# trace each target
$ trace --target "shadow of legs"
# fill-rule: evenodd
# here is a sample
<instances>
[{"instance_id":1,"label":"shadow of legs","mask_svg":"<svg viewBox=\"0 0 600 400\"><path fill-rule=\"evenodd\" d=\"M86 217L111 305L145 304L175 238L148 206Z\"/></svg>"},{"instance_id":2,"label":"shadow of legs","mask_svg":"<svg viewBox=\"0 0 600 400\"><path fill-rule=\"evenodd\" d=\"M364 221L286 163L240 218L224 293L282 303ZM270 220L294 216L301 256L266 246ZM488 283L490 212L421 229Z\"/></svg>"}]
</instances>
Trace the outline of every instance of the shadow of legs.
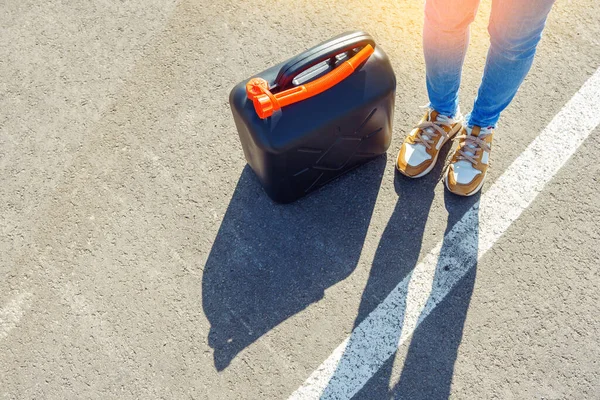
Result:
<instances>
[{"instance_id":1,"label":"shadow of legs","mask_svg":"<svg viewBox=\"0 0 600 400\"><path fill-rule=\"evenodd\" d=\"M364 319L416 265L420 252L424 229L427 220L434 195L434 190L439 178L435 171L421 179L410 179L397 172L395 182L399 198L392 215L383 233L377 248L366 287L363 293L358 313L354 326L360 324Z\"/></svg>"},{"instance_id":2,"label":"shadow of legs","mask_svg":"<svg viewBox=\"0 0 600 400\"><path fill-rule=\"evenodd\" d=\"M264 193L249 167L244 169L227 210L203 271L202 295L204 311L210 322L209 344L214 350L215 368L224 370L238 353L281 322L323 297L325 289L347 277L357 265L371 217L386 163L385 157L381 157L309 196L290 205L278 205L271 202Z\"/></svg>"},{"instance_id":3,"label":"shadow of legs","mask_svg":"<svg viewBox=\"0 0 600 400\"><path fill-rule=\"evenodd\" d=\"M371 307L362 308L357 323L340 359L334 362L335 370L323 392L322 399L353 396L356 389L363 388L353 397L366 399L395 397L408 398L444 398L448 395L453 372L453 368L472 289L478 250L478 195L464 200L446 192L446 203L449 213L448 223L445 236L436 255L429 255L414 269L417 264L420 246L411 247L412 253L405 254L401 235L395 243L389 242L391 236L383 236L375 258L371 275L363 299L367 299L369 293L379 297L380 301L371 301ZM411 342L400 380L397 386L390 390L394 358L398 344ZM411 209L412 200L404 206L402 196L386 230L392 231L398 222L413 217L420 209ZM421 212L417 229L410 231L410 238L420 243L427 213ZM389 293L393 294L379 307L375 308ZM437 306L446 307L447 313L439 313ZM429 349L428 358L422 353L423 349ZM409 269L393 270L399 265ZM403 264L400 260L409 260L411 264ZM378 265L384 271L378 272ZM430 346L432 341L438 346ZM429 200L426 209L432 204Z\"/></svg>"},{"instance_id":4,"label":"shadow of legs","mask_svg":"<svg viewBox=\"0 0 600 400\"><path fill-rule=\"evenodd\" d=\"M413 179L406 177L396 170L394 185L399 198L378 245L371 269L368 282L363 293L359 310L354 326L358 326L369 313L382 301L399 282L411 272L418 260L425 226L433 200L435 188L441 181L444 162L453 143L449 142L442 147L439 154L438 162L431 172L422 178Z\"/></svg>"},{"instance_id":5,"label":"shadow of legs","mask_svg":"<svg viewBox=\"0 0 600 400\"><path fill-rule=\"evenodd\" d=\"M366 332L356 329L369 315L413 270L419 258L424 230L434 196L434 190L440 179L443 163L439 162L433 170L423 178L411 179L397 173L395 183L399 198L392 215L380 240L371 269L368 281L363 294L354 330L333 375L323 393L322 398L336 398L339 391L348 391L348 385L357 384L351 376L359 365L372 363L369 357L379 358L381 352L394 348L402 333L396 326L401 328L403 315L393 315L390 319L397 320L397 325L387 320L381 328L368 322ZM446 144L440 153L440 160L444 160L450 147ZM378 335L378 343L365 339L365 335ZM389 375L383 377L387 394ZM398 304L398 313L404 313L404 305ZM365 348L379 345L379 349Z\"/></svg>"},{"instance_id":6,"label":"shadow of legs","mask_svg":"<svg viewBox=\"0 0 600 400\"><path fill-rule=\"evenodd\" d=\"M459 282L427 317L414 332L404 363L400 379L393 389L391 397L397 399L426 400L445 399L449 397L456 358L462 336L464 324L472 293L476 274L478 241L478 222L477 213L473 213L475 217L469 220L469 226L462 239L471 242L472 247L455 248L457 243L444 239L434 279L434 291L437 282L443 282L445 274L451 273L453 268L469 269ZM479 194L467 199L457 197L446 191L446 207L449 211L447 234L464 214L479 201ZM441 260L447 259L447 255L462 251L464 253L452 259L459 260L462 266L450 264Z\"/></svg>"}]
</instances>

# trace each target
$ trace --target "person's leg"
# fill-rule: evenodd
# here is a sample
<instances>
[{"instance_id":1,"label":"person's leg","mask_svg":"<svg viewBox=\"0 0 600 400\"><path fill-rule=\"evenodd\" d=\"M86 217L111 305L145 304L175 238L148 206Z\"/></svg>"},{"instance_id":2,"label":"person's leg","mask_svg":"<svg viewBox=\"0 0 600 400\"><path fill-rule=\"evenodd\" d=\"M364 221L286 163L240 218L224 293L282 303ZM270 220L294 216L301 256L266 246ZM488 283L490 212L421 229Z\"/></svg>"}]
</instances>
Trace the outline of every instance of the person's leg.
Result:
<instances>
[{"instance_id":1,"label":"person's leg","mask_svg":"<svg viewBox=\"0 0 600 400\"><path fill-rule=\"evenodd\" d=\"M454 117L458 109L458 94L462 68L469 41L469 27L475 16L480 0L427 0L425 6L425 17L423 35L423 44L426 67L426 84L431 108L443 115L450 117Z\"/></svg>"},{"instance_id":2,"label":"person's leg","mask_svg":"<svg viewBox=\"0 0 600 400\"><path fill-rule=\"evenodd\" d=\"M435 166L441 147L453 137L462 126L462 117L458 112L458 92L462 67L469 39L469 26L475 16L479 0L427 0L425 7L425 20L423 36L423 42L426 65L426 80L430 103L428 112L405 139L397 158L397 169L404 175L414 178L421 177L429 173Z\"/></svg>"},{"instance_id":3,"label":"person's leg","mask_svg":"<svg viewBox=\"0 0 600 400\"><path fill-rule=\"evenodd\" d=\"M491 43L482 80L473 110L466 118L466 124L459 136L459 144L446 172L445 179L446 186L451 192L468 197L478 192L482 187L487 173L494 129L501 113L510 103L529 70L532 64L536 49L548 14L554 1L550 0L493 0L489 28Z\"/></svg>"},{"instance_id":4,"label":"person's leg","mask_svg":"<svg viewBox=\"0 0 600 400\"><path fill-rule=\"evenodd\" d=\"M539 40L545 25L546 18L555 0L493 0L492 9L488 30L490 35L491 43L488 53L482 80L472 112L467 118L468 126L495 127L501 113L510 103L531 67Z\"/></svg>"}]
</instances>

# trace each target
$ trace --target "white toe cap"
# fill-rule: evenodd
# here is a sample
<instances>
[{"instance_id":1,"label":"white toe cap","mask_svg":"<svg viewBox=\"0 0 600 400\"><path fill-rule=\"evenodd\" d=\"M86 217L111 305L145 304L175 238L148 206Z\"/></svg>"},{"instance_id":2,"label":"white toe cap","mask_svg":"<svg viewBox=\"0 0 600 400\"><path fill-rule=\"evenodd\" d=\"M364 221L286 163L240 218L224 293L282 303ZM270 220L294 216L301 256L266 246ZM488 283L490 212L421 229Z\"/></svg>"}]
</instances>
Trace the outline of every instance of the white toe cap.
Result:
<instances>
[{"instance_id":1,"label":"white toe cap","mask_svg":"<svg viewBox=\"0 0 600 400\"><path fill-rule=\"evenodd\" d=\"M414 144L406 143L405 153L405 157L406 163L410 166L415 167L432 158L427 152L425 147L421 144Z\"/></svg>"},{"instance_id":2,"label":"white toe cap","mask_svg":"<svg viewBox=\"0 0 600 400\"><path fill-rule=\"evenodd\" d=\"M461 160L453 164L452 173L453 171L455 181L459 184L465 185L470 183L474 180L477 175L481 174L481 172L473 167L471 163L465 160Z\"/></svg>"}]
</instances>

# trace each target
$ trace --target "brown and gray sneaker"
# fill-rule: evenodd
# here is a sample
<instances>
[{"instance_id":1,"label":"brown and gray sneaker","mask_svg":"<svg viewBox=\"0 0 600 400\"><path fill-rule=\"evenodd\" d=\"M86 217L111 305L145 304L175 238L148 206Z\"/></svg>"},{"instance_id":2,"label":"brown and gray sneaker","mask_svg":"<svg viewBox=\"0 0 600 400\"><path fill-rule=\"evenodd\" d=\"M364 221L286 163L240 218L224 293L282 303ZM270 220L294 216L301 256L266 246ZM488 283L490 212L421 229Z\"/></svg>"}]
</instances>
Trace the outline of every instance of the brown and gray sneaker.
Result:
<instances>
[{"instance_id":1,"label":"brown and gray sneaker","mask_svg":"<svg viewBox=\"0 0 600 400\"><path fill-rule=\"evenodd\" d=\"M446 187L453 193L463 196L470 196L475 194L482 188L487 172L489 165L489 159L493 134L493 130L491 127L485 128L475 126L471 128L467 127L463 128L457 138L459 141L459 145L452 158L449 166L446 172L445 179Z\"/></svg>"},{"instance_id":2,"label":"brown and gray sneaker","mask_svg":"<svg viewBox=\"0 0 600 400\"><path fill-rule=\"evenodd\" d=\"M456 117L452 118L439 114L436 110L429 109L420 122L405 139L401 147L397 158L396 167L403 174L409 177L414 178L422 177L431 171L435 166L441 147L451 139L459 131L462 126L462 117L459 110Z\"/></svg>"}]
</instances>

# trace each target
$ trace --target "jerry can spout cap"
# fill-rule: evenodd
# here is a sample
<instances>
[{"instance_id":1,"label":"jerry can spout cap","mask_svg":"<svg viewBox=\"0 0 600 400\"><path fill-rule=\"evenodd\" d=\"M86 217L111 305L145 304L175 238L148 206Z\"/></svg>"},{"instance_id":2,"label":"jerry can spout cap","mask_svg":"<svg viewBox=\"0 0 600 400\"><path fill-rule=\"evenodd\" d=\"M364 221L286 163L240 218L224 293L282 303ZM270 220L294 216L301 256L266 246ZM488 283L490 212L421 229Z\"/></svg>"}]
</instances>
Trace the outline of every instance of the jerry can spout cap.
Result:
<instances>
[{"instance_id":1,"label":"jerry can spout cap","mask_svg":"<svg viewBox=\"0 0 600 400\"><path fill-rule=\"evenodd\" d=\"M255 98L269 90L269 86L266 80L262 78L258 77L250 79L246 85L246 90L247 98L253 101Z\"/></svg>"}]
</instances>

